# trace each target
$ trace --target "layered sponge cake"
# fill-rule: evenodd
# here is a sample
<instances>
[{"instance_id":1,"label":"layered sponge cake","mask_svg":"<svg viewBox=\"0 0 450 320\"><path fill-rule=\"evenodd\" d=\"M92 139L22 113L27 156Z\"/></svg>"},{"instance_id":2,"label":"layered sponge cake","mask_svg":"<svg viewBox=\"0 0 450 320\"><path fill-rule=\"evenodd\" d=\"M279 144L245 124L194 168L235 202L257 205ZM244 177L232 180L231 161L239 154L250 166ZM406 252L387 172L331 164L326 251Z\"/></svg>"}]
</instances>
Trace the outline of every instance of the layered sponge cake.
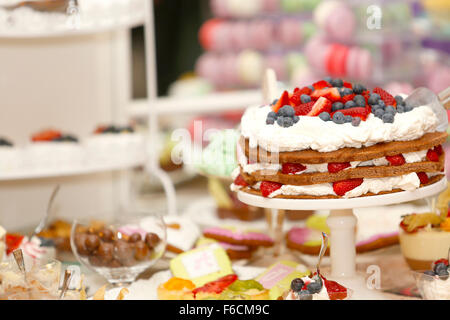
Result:
<instances>
[{"instance_id":1,"label":"layered sponge cake","mask_svg":"<svg viewBox=\"0 0 450 320\"><path fill-rule=\"evenodd\" d=\"M405 102L402 96L393 96L381 88L375 88L371 91L359 84L354 85L339 79L328 78L307 87L297 88L291 93L286 91L270 105L248 107L241 120L241 134L238 152L239 167L234 174L235 181L230 188L270 198L352 198L412 190L435 183L444 177L444 152L441 145L446 139L448 133L436 131L439 121L431 106L411 105Z\"/></svg>"}]
</instances>

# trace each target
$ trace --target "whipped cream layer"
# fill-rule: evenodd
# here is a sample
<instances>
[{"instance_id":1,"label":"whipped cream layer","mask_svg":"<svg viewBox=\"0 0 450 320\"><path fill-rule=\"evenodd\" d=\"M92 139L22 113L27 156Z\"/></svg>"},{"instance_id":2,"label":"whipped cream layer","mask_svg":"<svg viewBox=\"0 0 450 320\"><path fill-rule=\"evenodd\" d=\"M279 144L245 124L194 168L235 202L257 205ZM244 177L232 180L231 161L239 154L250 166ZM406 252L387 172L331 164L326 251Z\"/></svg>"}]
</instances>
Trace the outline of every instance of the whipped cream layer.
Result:
<instances>
[{"instance_id":1,"label":"whipped cream layer","mask_svg":"<svg viewBox=\"0 0 450 320\"><path fill-rule=\"evenodd\" d=\"M420 187L420 181L416 173L411 173L409 174L391 177L379 178L367 178L363 179L363 183L357 187L345 193L343 198L349 198L358 197L369 192L376 194L383 191L391 191L394 189L401 189L405 191L412 191ZM292 196L306 195L313 196L336 195L332 183L321 183L323 184L303 185L283 185L278 189L272 192L268 197L271 198L281 195ZM241 187L234 184L231 185L231 191L237 191ZM261 183L259 182L252 186L253 189L259 190Z\"/></svg>"},{"instance_id":2,"label":"whipped cream layer","mask_svg":"<svg viewBox=\"0 0 450 320\"><path fill-rule=\"evenodd\" d=\"M361 121L360 126L354 127L351 123L337 124L331 121L326 122L317 117L300 116L300 120L292 126L287 128L281 127L276 123L272 125L266 125L267 114L272 111L270 105L249 107L245 112L241 121L241 131L243 136L249 139L250 147L259 146L271 152L285 152L312 149L321 152L330 152L346 147L362 148L382 142L415 140L427 133L435 132L438 124L438 118L429 106L419 106L408 112L396 114L394 123L385 123L371 113L365 121Z\"/></svg>"}]
</instances>

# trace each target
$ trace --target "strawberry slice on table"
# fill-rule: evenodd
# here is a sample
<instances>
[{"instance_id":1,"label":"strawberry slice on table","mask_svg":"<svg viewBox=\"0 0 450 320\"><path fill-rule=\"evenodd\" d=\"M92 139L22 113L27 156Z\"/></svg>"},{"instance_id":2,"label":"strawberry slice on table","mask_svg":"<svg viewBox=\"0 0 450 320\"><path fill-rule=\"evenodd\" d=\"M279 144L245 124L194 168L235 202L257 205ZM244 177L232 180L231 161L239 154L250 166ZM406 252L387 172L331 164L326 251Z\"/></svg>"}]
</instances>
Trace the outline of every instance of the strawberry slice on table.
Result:
<instances>
[{"instance_id":1,"label":"strawberry slice on table","mask_svg":"<svg viewBox=\"0 0 450 320\"><path fill-rule=\"evenodd\" d=\"M13 234L6 234L5 238L6 246L6 250L7 256L15 250L19 248L22 241L24 237L23 235Z\"/></svg>"},{"instance_id":2,"label":"strawberry slice on table","mask_svg":"<svg viewBox=\"0 0 450 320\"><path fill-rule=\"evenodd\" d=\"M293 107L295 111L295 115L300 116L306 116L312 109L315 103L315 101L312 101L307 103L298 105Z\"/></svg>"},{"instance_id":3,"label":"strawberry slice on table","mask_svg":"<svg viewBox=\"0 0 450 320\"><path fill-rule=\"evenodd\" d=\"M405 162L405 160L402 154L397 154L399 155L389 156L384 157L389 161L390 165L395 166L403 165Z\"/></svg>"},{"instance_id":4,"label":"strawberry slice on table","mask_svg":"<svg viewBox=\"0 0 450 320\"><path fill-rule=\"evenodd\" d=\"M368 102L369 97L370 99L370 91L368 90L364 90L366 91L363 91L361 95L365 98L366 102L367 104Z\"/></svg>"},{"instance_id":5,"label":"strawberry slice on table","mask_svg":"<svg viewBox=\"0 0 450 320\"><path fill-rule=\"evenodd\" d=\"M302 87L304 88L295 88L293 92L293 93L299 95L300 97L303 93L304 94L310 95L312 92L311 88L307 87Z\"/></svg>"},{"instance_id":6,"label":"strawberry slice on table","mask_svg":"<svg viewBox=\"0 0 450 320\"><path fill-rule=\"evenodd\" d=\"M48 141L52 141L61 137L62 135L60 131L54 130L46 130L42 131L33 135L32 137L32 141L35 142Z\"/></svg>"},{"instance_id":7,"label":"strawberry slice on table","mask_svg":"<svg viewBox=\"0 0 450 320\"><path fill-rule=\"evenodd\" d=\"M354 99L355 95L356 94L349 94L347 95L346 95L342 97L341 96L341 101L344 105L347 101L350 101Z\"/></svg>"},{"instance_id":8,"label":"strawberry slice on table","mask_svg":"<svg viewBox=\"0 0 450 320\"><path fill-rule=\"evenodd\" d=\"M426 157L429 161L438 162L439 160L439 156L437 152L431 149L430 148L427 152Z\"/></svg>"},{"instance_id":9,"label":"strawberry slice on table","mask_svg":"<svg viewBox=\"0 0 450 320\"><path fill-rule=\"evenodd\" d=\"M281 170L283 174L293 174L306 170L306 166L296 163L284 163Z\"/></svg>"},{"instance_id":10,"label":"strawberry slice on table","mask_svg":"<svg viewBox=\"0 0 450 320\"><path fill-rule=\"evenodd\" d=\"M291 95L290 95L289 99L290 103L289 104L294 107L295 106L302 104L301 99L301 95L299 95L295 93Z\"/></svg>"},{"instance_id":11,"label":"strawberry slice on table","mask_svg":"<svg viewBox=\"0 0 450 320\"><path fill-rule=\"evenodd\" d=\"M421 184L427 184L429 181L428 175L424 172L418 172L416 173L419 179Z\"/></svg>"},{"instance_id":12,"label":"strawberry slice on table","mask_svg":"<svg viewBox=\"0 0 450 320\"><path fill-rule=\"evenodd\" d=\"M245 187L248 186L248 185L242 176L243 175L239 175L235 178L234 183L236 185Z\"/></svg>"},{"instance_id":13,"label":"strawberry slice on table","mask_svg":"<svg viewBox=\"0 0 450 320\"><path fill-rule=\"evenodd\" d=\"M327 112L330 113L332 108L332 104L331 101L324 97L320 97L314 104L311 110L307 115L308 116L317 116L321 113L323 112Z\"/></svg>"},{"instance_id":14,"label":"strawberry slice on table","mask_svg":"<svg viewBox=\"0 0 450 320\"><path fill-rule=\"evenodd\" d=\"M311 99L312 98L316 100L321 97L324 97L333 102L341 100L341 97L338 89L336 88L322 88L324 89L319 89L314 91L311 95Z\"/></svg>"},{"instance_id":15,"label":"strawberry slice on table","mask_svg":"<svg viewBox=\"0 0 450 320\"><path fill-rule=\"evenodd\" d=\"M357 187L363 183L363 178L355 178L353 179L349 179L336 182L333 183L333 188L335 192L338 196L342 196L349 191L352 190Z\"/></svg>"},{"instance_id":16,"label":"strawberry slice on table","mask_svg":"<svg viewBox=\"0 0 450 320\"><path fill-rule=\"evenodd\" d=\"M391 105L395 107L396 107L396 103L397 104L395 99L393 96L383 89L379 87L377 87L373 89L373 92L380 95L381 99L385 102L386 106Z\"/></svg>"},{"instance_id":17,"label":"strawberry slice on table","mask_svg":"<svg viewBox=\"0 0 450 320\"><path fill-rule=\"evenodd\" d=\"M280 183L273 182L267 181L262 181L260 188L261 192L264 197L268 197L271 193L281 188L282 184Z\"/></svg>"},{"instance_id":18,"label":"strawberry slice on table","mask_svg":"<svg viewBox=\"0 0 450 320\"><path fill-rule=\"evenodd\" d=\"M331 173L336 173L347 168L351 166L349 162L340 162L342 163L334 162L335 163L331 162L333 163L328 163L328 171Z\"/></svg>"},{"instance_id":19,"label":"strawberry slice on table","mask_svg":"<svg viewBox=\"0 0 450 320\"><path fill-rule=\"evenodd\" d=\"M332 87L331 84L324 80L321 80L317 82L312 85L313 86L315 90L322 89L328 87Z\"/></svg>"},{"instance_id":20,"label":"strawberry slice on table","mask_svg":"<svg viewBox=\"0 0 450 320\"><path fill-rule=\"evenodd\" d=\"M355 107L353 108L347 109L343 109L336 111L336 112L340 112L344 114L345 116L360 117L362 121L365 121L370 113L370 112L367 108L363 107ZM331 115L332 118L335 112L333 112Z\"/></svg>"},{"instance_id":21,"label":"strawberry slice on table","mask_svg":"<svg viewBox=\"0 0 450 320\"><path fill-rule=\"evenodd\" d=\"M351 83L349 82L344 81L343 84L344 87L352 89L353 88Z\"/></svg>"},{"instance_id":22,"label":"strawberry slice on table","mask_svg":"<svg viewBox=\"0 0 450 320\"><path fill-rule=\"evenodd\" d=\"M221 293L233 283L238 279L238 276L234 274L231 274L226 276L222 277L217 280L209 282L204 285L193 290L194 297L199 293L208 293L219 294Z\"/></svg>"},{"instance_id":23,"label":"strawberry slice on table","mask_svg":"<svg viewBox=\"0 0 450 320\"><path fill-rule=\"evenodd\" d=\"M324 282L327 292L329 296L330 300L342 300L346 298L347 296L347 288L334 281L330 280L328 280L324 278Z\"/></svg>"},{"instance_id":24,"label":"strawberry slice on table","mask_svg":"<svg viewBox=\"0 0 450 320\"><path fill-rule=\"evenodd\" d=\"M272 110L275 112L278 112L279 109L285 105L290 105L289 93L286 91L284 91L281 96L275 104L275 105L272 106Z\"/></svg>"}]
</instances>

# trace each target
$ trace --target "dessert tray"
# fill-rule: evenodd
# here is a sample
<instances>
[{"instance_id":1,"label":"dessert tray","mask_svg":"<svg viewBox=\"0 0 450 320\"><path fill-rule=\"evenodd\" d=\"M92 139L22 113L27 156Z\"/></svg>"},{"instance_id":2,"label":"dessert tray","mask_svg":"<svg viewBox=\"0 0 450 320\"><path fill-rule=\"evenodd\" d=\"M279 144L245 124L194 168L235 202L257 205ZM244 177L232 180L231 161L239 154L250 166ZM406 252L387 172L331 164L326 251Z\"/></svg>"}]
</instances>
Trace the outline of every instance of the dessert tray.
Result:
<instances>
[{"instance_id":1,"label":"dessert tray","mask_svg":"<svg viewBox=\"0 0 450 320\"><path fill-rule=\"evenodd\" d=\"M152 277L146 280L138 280L128 287L129 294L125 296L125 300L157 300L157 289L159 285L169 280L173 276L170 270L156 272ZM255 278L266 269L258 267L240 266L233 266L233 269L238 277L242 280L246 280ZM122 288L120 287L116 287L106 291L105 296L105 300L115 300L117 296Z\"/></svg>"}]
</instances>

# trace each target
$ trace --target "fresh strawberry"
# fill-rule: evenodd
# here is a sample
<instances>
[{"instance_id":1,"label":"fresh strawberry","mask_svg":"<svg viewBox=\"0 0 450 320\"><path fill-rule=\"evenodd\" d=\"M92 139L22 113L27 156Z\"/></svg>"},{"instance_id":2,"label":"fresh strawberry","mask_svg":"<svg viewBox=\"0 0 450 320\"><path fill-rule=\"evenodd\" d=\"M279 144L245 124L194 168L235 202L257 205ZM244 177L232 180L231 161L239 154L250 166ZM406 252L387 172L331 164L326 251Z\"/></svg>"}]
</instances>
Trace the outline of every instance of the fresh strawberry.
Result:
<instances>
[{"instance_id":1,"label":"fresh strawberry","mask_svg":"<svg viewBox=\"0 0 450 320\"><path fill-rule=\"evenodd\" d=\"M328 163L328 171L331 173L336 173L351 166L349 162L344 162L338 163L340 162L337 162L333 163Z\"/></svg>"},{"instance_id":2,"label":"fresh strawberry","mask_svg":"<svg viewBox=\"0 0 450 320\"><path fill-rule=\"evenodd\" d=\"M6 246L6 250L7 256L15 250L18 249L24 237L23 235L13 234L6 234L5 238Z\"/></svg>"},{"instance_id":3,"label":"fresh strawberry","mask_svg":"<svg viewBox=\"0 0 450 320\"><path fill-rule=\"evenodd\" d=\"M306 170L306 166L296 163L284 163L281 170L283 174L293 174Z\"/></svg>"},{"instance_id":4,"label":"fresh strawberry","mask_svg":"<svg viewBox=\"0 0 450 320\"><path fill-rule=\"evenodd\" d=\"M309 95L313 92L312 91L309 87L304 87L300 89L299 88L295 88L293 92L295 94L301 96L302 94L306 94Z\"/></svg>"},{"instance_id":5,"label":"fresh strawberry","mask_svg":"<svg viewBox=\"0 0 450 320\"><path fill-rule=\"evenodd\" d=\"M442 263L448 266L449 265L449 261L447 259L441 258L443 259L440 259L434 262L433 261L433 265L432 263L433 267L438 264L441 263Z\"/></svg>"},{"instance_id":6,"label":"fresh strawberry","mask_svg":"<svg viewBox=\"0 0 450 320\"><path fill-rule=\"evenodd\" d=\"M363 179L361 178L354 178L356 179L351 179L339 181L333 183L333 188L335 192L338 196L343 196L347 192L357 187L363 183Z\"/></svg>"},{"instance_id":7,"label":"fresh strawberry","mask_svg":"<svg viewBox=\"0 0 450 320\"><path fill-rule=\"evenodd\" d=\"M33 142L44 141L52 141L52 140L60 138L62 135L60 131L52 130L46 130L35 134L32 136L32 140Z\"/></svg>"},{"instance_id":8,"label":"fresh strawberry","mask_svg":"<svg viewBox=\"0 0 450 320\"><path fill-rule=\"evenodd\" d=\"M403 165L405 162L405 160L402 154L397 154L399 155L389 156L384 157L389 161L391 166L396 166Z\"/></svg>"},{"instance_id":9,"label":"fresh strawberry","mask_svg":"<svg viewBox=\"0 0 450 320\"><path fill-rule=\"evenodd\" d=\"M282 184L274 182L266 181L262 181L260 188L261 192L264 197L268 197L271 193L281 188Z\"/></svg>"},{"instance_id":10,"label":"fresh strawberry","mask_svg":"<svg viewBox=\"0 0 450 320\"><path fill-rule=\"evenodd\" d=\"M424 172L417 172L417 175L419 179L421 184L427 184L429 181L428 175Z\"/></svg>"},{"instance_id":11,"label":"fresh strawberry","mask_svg":"<svg viewBox=\"0 0 450 320\"><path fill-rule=\"evenodd\" d=\"M231 274L226 276L222 277L217 280L209 282L204 285L193 290L194 297L199 293L210 293L219 294L221 293L233 283L238 279L238 276L234 274Z\"/></svg>"},{"instance_id":12,"label":"fresh strawberry","mask_svg":"<svg viewBox=\"0 0 450 320\"><path fill-rule=\"evenodd\" d=\"M278 100L275 105L272 106L272 110L275 112L278 112L279 109L285 105L290 105L289 93L286 91L284 91L281 96Z\"/></svg>"},{"instance_id":13,"label":"fresh strawberry","mask_svg":"<svg viewBox=\"0 0 450 320\"><path fill-rule=\"evenodd\" d=\"M322 81L319 81L313 84L313 87L316 89L314 90L322 89L327 87L331 87L331 84L324 80L320 80Z\"/></svg>"},{"instance_id":14,"label":"fresh strawberry","mask_svg":"<svg viewBox=\"0 0 450 320\"><path fill-rule=\"evenodd\" d=\"M361 95L365 98L367 104L369 97L370 99L370 91L368 90L364 90L366 91L363 91Z\"/></svg>"},{"instance_id":15,"label":"fresh strawberry","mask_svg":"<svg viewBox=\"0 0 450 320\"><path fill-rule=\"evenodd\" d=\"M382 100L385 102L386 106L391 105L395 107L396 107L396 101L393 96L383 89L378 87L377 87L373 89L373 92L379 94Z\"/></svg>"},{"instance_id":16,"label":"fresh strawberry","mask_svg":"<svg viewBox=\"0 0 450 320\"><path fill-rule=\"evenodd\" d=\"M301 100L300 95L296 94L292 94L289 99L290 101L290 105L294 107L295 106L302 104Z\"/></svg>"},{"instance_id":17,"label":"fresh strawberry","mask_svg":"<svg viewBox=\"0 0 450 320\"><path fill-rule=\"evenodd\" d=\"M430 148L427 152L426 156L429 161L438 162L439 160L439 156L437 152L431 149Z\"/></svg>"},{"instance_id":18,"label":"fresh strawberry","mask_svg":"<svg viewBox=\"0 0 450 320\"><path fill-rule=\"evenodd\" d=\"M352 89L353 88L351 83L349 82L344 81L343 84L344 87Z\"/></svg>"},{"instance_id":19,"label":"fresh strawberry","mask_svg":"<svg viewBox=\"0 0 450 320\"><path fill-rule=\"evenodd\" d=\"M300 116L304 116L308 114L312 109L315 103L315 101L312 101L307 103L298 105L293 107L295 111L295 115Z\"/></svg>"},{"instance_id":20,"label":"fresh strawberry","mask_svg":"<svg viewBox=\"0 0 450 320\"><path fill-rule=\"evenodd\" d=\"M238 175L234 181L235 186L236 185L245 187L248 186L248 185L241 175Z\"/></svg>"},{"instance_id":21,"label":"fresh strawberry","mask_svg":"<svg viewBox=\"0 0 450 320\"><path fill-rule=\"evenodd\" d=\"M337 110L342 113L346 116L351 115L349 116L356 117L360 117L362 121L365 121L367 118L370 112L364 107L356 107L348 109L345 109ZM330 115L333 116L335 112L334 112Z\"/></svg>"},{"instance_id":22,"label":"fresh strawberry","mask_svg":"<svg viewBox=\"0 0 450 320\"><path fill-rule=\"evenodd\" d=\"M331 101L323 97L320 97L315 103L312 108L312 110L306 115L311 116L318 116L320 113L325 112L331 112L332 105Z\"/></svg>"},{"instance_id":23,"label":"fresh strawberry","mask_svg":"<svg viewBox=\"0 0 450 320\"><path fill-rule=\"evenodd\" d=\"M348 94L350 95L346 95L342 97L341 98L341 102L345 104L346 102L354 99L355 95L356 94Z\"/></svg>"},{"instance_id":24,"label":"fresh strawberry","mask_svg":"<svg viewBox=\"0 0 450 320\"><path fill-rule=\"evenodd\" d=\"M439 156L443 154L444 151L443 150L442 145L438 145L433 148L433 149Z\"/></svg>"},{"instance_id":25,"label":"fresh strawberry","mask_svg":"<svg viewBox=\"0 0 450 320\"><path fill-rule=\"evenodd\" d=\"M324 283L330 300L342 300L346 298L347 296L347 288L334 281L324 279Z\"/></svg>"},{"instance_id":26,"label":"fresh strawberry","mask_svg":"<svg viewBox=\"0 0 450 320\"><path fill-rule=\"evenodd\" d=\"M322 88L324 89L319 89L314 91L311 95L311 99L312 98L316 100L320 97L324 97L331 101L336 102L334 101L339 101L341 98L339 91L337 88Z\"/></svg>"}]
</instances>

